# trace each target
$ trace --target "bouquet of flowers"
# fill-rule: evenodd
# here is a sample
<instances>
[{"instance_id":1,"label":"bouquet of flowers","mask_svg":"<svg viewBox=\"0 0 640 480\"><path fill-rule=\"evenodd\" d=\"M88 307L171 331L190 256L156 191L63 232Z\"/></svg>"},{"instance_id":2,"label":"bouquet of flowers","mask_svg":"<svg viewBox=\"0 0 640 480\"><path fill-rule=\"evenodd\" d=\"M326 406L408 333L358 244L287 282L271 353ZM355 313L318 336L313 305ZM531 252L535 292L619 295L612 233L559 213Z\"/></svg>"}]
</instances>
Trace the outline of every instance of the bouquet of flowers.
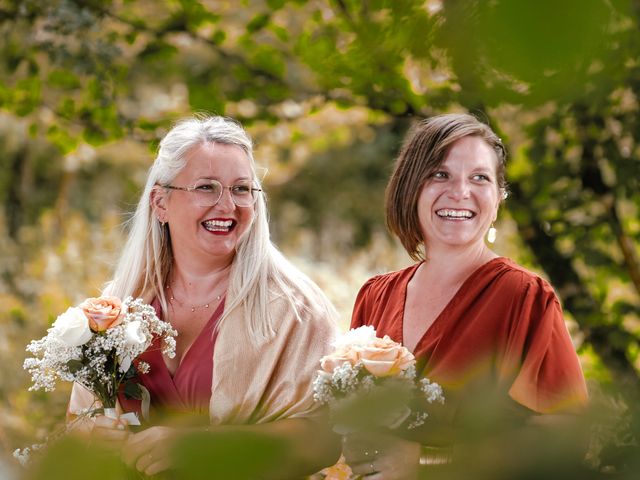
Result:
<instances>
[{"instance_id":1,"label":"bouquet of flowers","mask_svg":"<svg viewBox=\"0 0 640 480\"><path fill-rule=\"evenodd\" d=\"M313 384L315 400L322 404L328 404L335 423L334 430L343 435L358 430L358 415L363 419L362 423L370 426L373 423L382 427L397 428L404 424L409 429L415 428L423 424L428 415L425 411L415 411L410 408L411 401L417 397L429 403L445 403L441 386L425 378L416 381L415 357L407 348L385 336L381 338L377 337L375 329L371 326L364 326L349 331L334 343L335 351L321 359L321 368ZM380 407L376 409L376 402L380 402Z\"/></svg>"},{"instance_id":2,"label":"bouquet of flowers","mask_svg":"<svg viewBox=\"0 0 640 480\"><path fill-rule=\"evenodd\" d=\"M154 335L161 337L163 353L172 358L175 354L175 337L177 333L170 324L159 319L153 307L139 299L127 298L123 301L113 296L103 296L98 298L89 298L76 307L71 307L58 317L43 339L32 341L25 349L35 356L25 360L24 367L31 375L33 384L28 390L54 391L56 379L78 383L92 392L101 403L106 415L114 415L117 397L120 385L136 376L136 371L147 374L150 365L140 361L136 366L131 362L151 345ZM141 398L143 386L133 383L125 385L129 397Z\"/></svg>"}]
</instances>

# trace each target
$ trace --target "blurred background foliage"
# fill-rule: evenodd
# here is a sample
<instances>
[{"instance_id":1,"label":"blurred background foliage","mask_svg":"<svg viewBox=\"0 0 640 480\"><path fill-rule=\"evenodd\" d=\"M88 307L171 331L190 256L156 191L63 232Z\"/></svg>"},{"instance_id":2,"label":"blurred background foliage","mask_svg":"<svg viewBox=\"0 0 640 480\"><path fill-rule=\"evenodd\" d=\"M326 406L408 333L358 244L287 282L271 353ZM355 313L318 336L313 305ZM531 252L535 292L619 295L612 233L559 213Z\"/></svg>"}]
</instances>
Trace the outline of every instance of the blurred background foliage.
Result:
<instances>
[{"instance_id":1,"label":"blurred background foliage","mask_svg":"<svg viewBox=\"0 0 640 480\"><path fill-rule=\"evenodd\" d=\"M469 111L490 123L508 145L510 195L501 212L496 250L551 279L563 303L569 326L598 404L608 413L600 424L592 462L596 468L626 471L630 452L636 452L639 427L640 254L640 0L486 0L203 0L0 0L0 363L0 443L5 453L43 436L62 419L68 388L49 394L27 392L28 379L21 369L26 342L40 337L58 313L87 296L96 295L109 276L124 236L125 222L139 195L157 143L174 121L195 111L228 115L240 119L254 137L270 204L272 232L279 246L323 287L340 311L345 329L357 289L370 275L409 264L409 259L385 230L383 214L384 187L404 133L415 120L446 111Z\"/></svg>"}]
</instances>

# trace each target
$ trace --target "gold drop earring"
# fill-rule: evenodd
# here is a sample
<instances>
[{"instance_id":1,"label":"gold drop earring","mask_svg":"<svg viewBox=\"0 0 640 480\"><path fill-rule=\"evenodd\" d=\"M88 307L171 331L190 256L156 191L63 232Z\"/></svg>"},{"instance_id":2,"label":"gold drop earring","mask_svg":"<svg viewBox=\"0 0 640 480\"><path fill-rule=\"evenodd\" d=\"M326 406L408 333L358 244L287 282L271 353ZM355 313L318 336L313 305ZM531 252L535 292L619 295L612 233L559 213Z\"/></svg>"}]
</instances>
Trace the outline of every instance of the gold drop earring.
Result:
<instances>
[{"instance_id":1,"label":"gold drop earring","mask_svg":"<svg viewBox=\"0 0 640 480\"><path fill-rule=\"evenodd\" d=\"M497 231L492 221L492 223L487 233L487 239L488 243L492 244L495 243L497 236Z\"/></svg>"}]
</instances>

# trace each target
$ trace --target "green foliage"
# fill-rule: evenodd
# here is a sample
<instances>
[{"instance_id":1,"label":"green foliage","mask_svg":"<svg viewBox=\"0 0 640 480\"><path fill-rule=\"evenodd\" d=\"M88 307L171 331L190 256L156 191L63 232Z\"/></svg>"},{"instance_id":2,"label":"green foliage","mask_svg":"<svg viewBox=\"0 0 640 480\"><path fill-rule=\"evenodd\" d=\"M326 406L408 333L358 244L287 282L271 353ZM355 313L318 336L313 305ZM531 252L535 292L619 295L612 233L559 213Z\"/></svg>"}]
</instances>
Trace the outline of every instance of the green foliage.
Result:
<instances>
[{"instance_id":1,"label":"green foliage","mask_svg":"<svg viewBox=\"0 0 640 480\"><path fill-rule=\"evenodd\" d=\"M118 452L114 450L108 450L98 444L93 447L83 439L67 437L48 448L46 454L42 459L38 459L36 464L28 470L24 478L29 479L39 479L46 478L54 480L76 480L85 479L89 473L96 478L103 480L120 480L127 478L127 469L120 460ZM136 478L136 475L129 472L132 478Z\"/></svg>"},{"instance_id":2,"label":"green foliage","mask_svg":"<svg viewBox=\"0 0 640 480\"><path fill-rule=\"evenodd\" d=\"M175 450L176 464L176 474L178 478L201 479L217 478L235 480L257 478L271 472L277 472L286 465L290 448L285 442L271 437L253 434L236 432L229 432L218 436L205 433L194 434L187 437L180 442Z\"/></svg>"},{"instance_id":3,"label":"green foliage","mask_svg":"<svg viewBox=\"0 0 640 480\"><path fill-rule=\"evenodd\" d=\"M277 238L285 238L290 230L311 229L321 238L331 237L330 251L336 248L346 251L366 247L375 231L382 231L385 222L383 206L384 192L391 166L390 160L397 150L398 137L394 129L400 127L394 125L376 128L372 143L361 143L347 149L331 149L313 157L307 165L285 184L271 189L271 197L273 201L273 216L285 220L274 224ZM323 242L319 242L314 253L320 258L324 257ZM359 218L358 224L349 225L345 220L351 218ZM302 205L306 207L302 215L295 213Z\"/></svg>"},{"instance_id":4,"label":"green foliage","mask_svg":"<svg viewBox=\"0 0 640 480\"><path fill-rule=\"evenodd\" d=\"M486 105L495 106L505 101L535 106L548 101L565 102L590 98L611 73L624 68L624 59L615 52L634 32L625 24L630 12L630 3L626 0L611 2L599 0L555 2L546 0L538 2L510 2L506 1L488 2L470 0L446 3L446 24L439 39L449 52L461 81L471 91L461 94L468 99L481 98Z\"/></svg>"},{"instance_id":5,"label":"green foliage","mask_svg":"<svg viewBox=\"0 0 640 480\"><path fill-rule=\"evenodd\" d=\"M509 145L508 179L511 192L497 249L549 277L572 321L586 370L610 394L620 388L620 412L629 406L627 424L637 423L638 374L640 345L640 162L640 75L637 1L489 1L425 2L421 0L318 1L245 0L241 9L233 2L211 4L192 0L153 2L149 0L108 1L32 0L0 3L0 247L0 322L12 347L0 356L15 374L0 376L1 412L15 412L22 420L8 428L7 442L36 436L36 427L60 421L66 398L27 394L19 375L21 346L36 337L72 302L96 292L107 278L122 240L122 212L131 212L158 141L172 121L195 110L234 116L247 125L257 141L257 159L270 167L266 182L275 239L287 250L302 251L317 260L309 269L328 289L346 290L343 317L348 318L353 295L370 270L401 260L384 231L383 195L392 162L412 119L440 112L466 110L487 119ZM631 440L610 453L628 461ZM525 470L511 473L509 478L527 478ZM253 448L262 448L260 439L249 439ZM197 445L184 448L205 456ZM535 476L550 476L542 465ZM327 264L332 275L321 278ZM469 463L482 461L470 453ZM628 437L639 437L631 426ZM540 453L557 459L551 450Z\"/></svg>"}]
</instances>

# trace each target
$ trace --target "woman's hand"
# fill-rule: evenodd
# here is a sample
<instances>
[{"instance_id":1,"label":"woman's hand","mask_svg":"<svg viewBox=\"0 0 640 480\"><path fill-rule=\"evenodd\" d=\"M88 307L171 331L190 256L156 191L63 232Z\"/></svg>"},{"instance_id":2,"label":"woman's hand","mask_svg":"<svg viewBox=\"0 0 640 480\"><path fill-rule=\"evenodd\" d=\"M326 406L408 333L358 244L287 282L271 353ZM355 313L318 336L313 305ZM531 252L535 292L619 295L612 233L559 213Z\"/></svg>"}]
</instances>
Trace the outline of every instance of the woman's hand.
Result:
<instances>
[{"instance_id":1,"label":"woman's hand","mask_svg":"<svg viewBox=\"0 0 640 480\"><path fill-rule=\"evenodd\" d=\"M92 419L93 423L91 430L91 436L111 448L120 448L130 434L126 420L110 417L103 415L97 415Z\"/></svg>"},{"instance_id":2,"label":"woman's hand","mask_svg":"<svg viewBox=\"0 0 640 480\"><path fill-rule=\"evenodd\" d=\"M147 475L154 475L170 468L172 464L170 456L171 447L173 443L176 433L175 429L169 427L155 426L134 434L130 434L122 448L122 457L127 465Z\"/></svg>"},{"instance_id":3,"label":"woman's hand","mask_svg":"<svg viewBox=\"0 0 640 480\"><path fill-rule=\"evenodd\" d=\"M367 433L346 435L343 440L343 452L346 461L355 475L359 475L369 480L404 480L417 478L421 449L419 443L409 441L390 435L367 432Z\"/></svg>"}]
</instances>

